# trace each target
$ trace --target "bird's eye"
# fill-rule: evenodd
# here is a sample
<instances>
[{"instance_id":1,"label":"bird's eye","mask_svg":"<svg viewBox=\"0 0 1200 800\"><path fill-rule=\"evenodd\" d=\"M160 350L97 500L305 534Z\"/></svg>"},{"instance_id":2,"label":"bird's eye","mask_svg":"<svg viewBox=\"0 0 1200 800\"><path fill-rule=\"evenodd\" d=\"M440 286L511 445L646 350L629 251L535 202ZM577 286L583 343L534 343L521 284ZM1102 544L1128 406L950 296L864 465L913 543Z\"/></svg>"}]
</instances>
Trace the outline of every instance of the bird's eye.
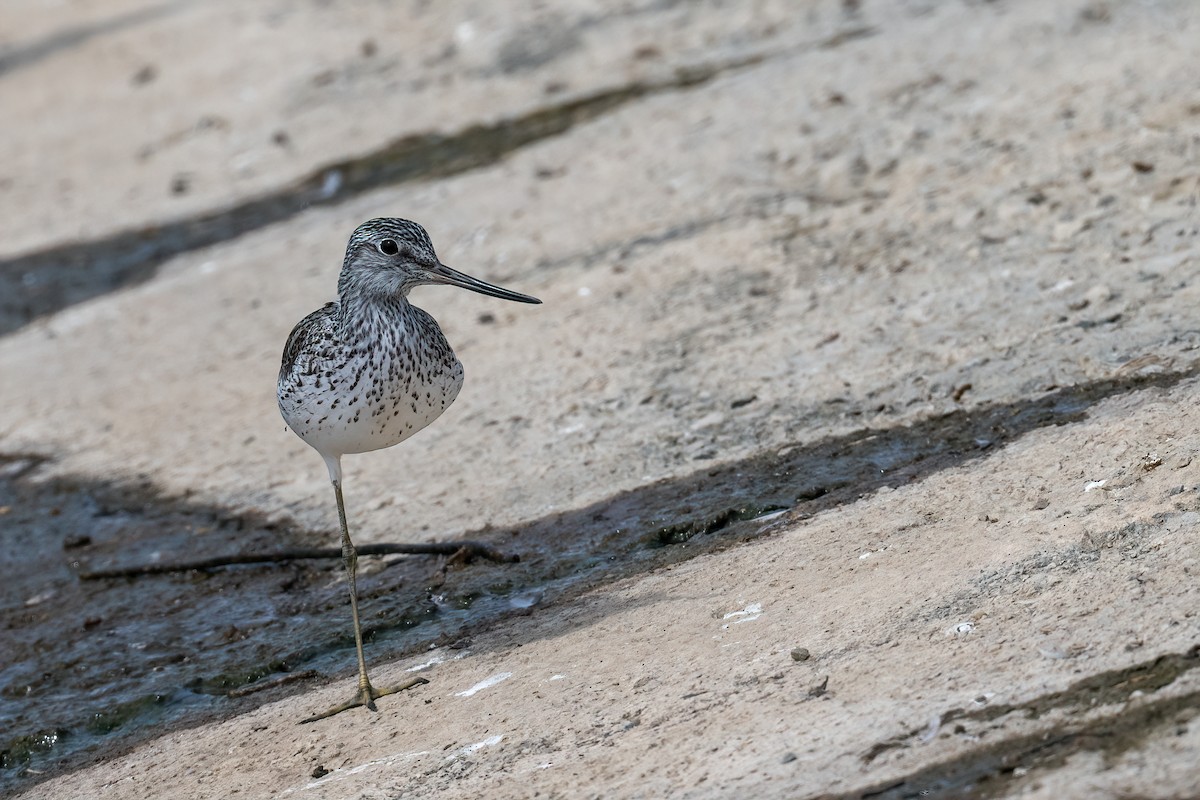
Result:
<instances>
[{"instance_id":1,"label":"bird's eye","mask_svg":"<svg viewBox=\"0 0 1200 800\"><path fill-rule=\"evenodd\" d=\"M383 254L390 255L396 255L399 251L399 247L396 241L389 239L384 239L379 243L378 248Z\"/></svg>"}]
</instances>

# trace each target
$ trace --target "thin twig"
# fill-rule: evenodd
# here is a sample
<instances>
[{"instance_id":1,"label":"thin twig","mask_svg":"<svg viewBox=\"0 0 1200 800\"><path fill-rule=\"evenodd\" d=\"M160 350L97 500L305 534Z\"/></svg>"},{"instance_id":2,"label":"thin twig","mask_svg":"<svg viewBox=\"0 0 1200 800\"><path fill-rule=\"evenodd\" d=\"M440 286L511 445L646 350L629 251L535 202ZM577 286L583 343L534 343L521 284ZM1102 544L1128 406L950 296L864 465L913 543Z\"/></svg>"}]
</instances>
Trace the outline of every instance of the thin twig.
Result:
<instances>
[{"instance_id":1,"label":"thin twig","mask_svg":"<svg viewBox=\"0 0 1200 800\"><path fill-rule=\"evenodd\" d=\"M285 674L266 680L261 680L252 684L235 688L228 691L225 695L232 698L243 697L261 691L273 688L290 683L304 680L318 676L318 671L309 669L299 672Z\"/></svg>"},{"instance_id":2,"label":"thin twig","mask_svg":"<svg viewBox=\"0 0 1200 800\"><path fill-rule=\"evenodd\" d=\"M259 554L240 554L214 557L192 561L151 564L131 567L82 571L78 573L79 580L98 580L213 569L233 565L281 562L304 559L333 559L342 557L341 548L299 548ZM359 555L434 555L459 556L467 560L477 556L499 563L514 563L520 560L518 555L502 552L485 543L474 541L454 541L411 544L390 543L368 544L355 547Z\"/></svg>"}]
</instances>

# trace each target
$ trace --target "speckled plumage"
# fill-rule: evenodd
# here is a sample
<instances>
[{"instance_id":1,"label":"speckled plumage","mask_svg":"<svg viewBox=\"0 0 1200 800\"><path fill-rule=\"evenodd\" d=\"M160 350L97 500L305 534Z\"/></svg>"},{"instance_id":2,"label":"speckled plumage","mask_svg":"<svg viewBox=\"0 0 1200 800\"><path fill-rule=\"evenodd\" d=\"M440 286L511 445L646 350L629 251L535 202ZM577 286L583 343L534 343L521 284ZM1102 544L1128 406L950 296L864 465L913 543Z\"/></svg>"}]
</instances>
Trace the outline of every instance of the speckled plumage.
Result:
<instances>
[{"instance_id":1,"label":"speckled plumage","mask_svg":"<svg viewBox=\"0 0 1200 800\"><path fill-rule=\"evenodd\" d=\"M456 398L463 384L463 368L433 318L403 297L332 303L304 318L293 331L286 346L278 386L279 407L287 425L326 459L390 447L408 438L437 418Z\"/></svg>"},{"instance_id":2,"label":"speckled plumage","mask_svg":"<svg viewBox=\"0 0 1200 800\"><path fill-rule=\"evenodd\" d=\"M457 396L463 384L463 368L432 316L411 304L406 296L415 285L440 283L457 286L499 298L534 304L539 300L474 279L441 264L423 227L404 219L382 218L363 223L350 237L338 282L338 300L304 317L292 331L285 345L277 386L278 406L289 427L323 457L335 490L341 530L343 561L348 575L359 671L359 690L354 700L305 721L314 721L361 704L374 710L374 699L397 689L376 691L367 679L355 584L357 554L349 535L342 489L341 456L389 447L409 438L441 415Z\"/></svg>"}]
</instances>

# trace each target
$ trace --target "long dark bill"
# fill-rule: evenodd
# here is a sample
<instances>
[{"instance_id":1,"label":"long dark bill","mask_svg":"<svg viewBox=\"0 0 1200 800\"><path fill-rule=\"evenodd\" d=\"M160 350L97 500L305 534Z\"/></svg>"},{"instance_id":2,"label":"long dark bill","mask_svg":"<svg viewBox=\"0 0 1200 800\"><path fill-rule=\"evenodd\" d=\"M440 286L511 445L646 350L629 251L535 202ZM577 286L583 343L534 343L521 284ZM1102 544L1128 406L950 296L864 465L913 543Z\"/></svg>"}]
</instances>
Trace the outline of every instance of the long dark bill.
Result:
<instances>
[{"instance_id":1,"label":"long dark bill","mask_svg":"<svg viewBox=\"0 0 1200 800\"><path fill-rule=\"evenodd\" d=\"M441 264L429 271L432 282L460 287L493 297L518 302L534 304L541 304L540 300L534 297L506 289L480 280Z\"/></svg>"}]
</instances>

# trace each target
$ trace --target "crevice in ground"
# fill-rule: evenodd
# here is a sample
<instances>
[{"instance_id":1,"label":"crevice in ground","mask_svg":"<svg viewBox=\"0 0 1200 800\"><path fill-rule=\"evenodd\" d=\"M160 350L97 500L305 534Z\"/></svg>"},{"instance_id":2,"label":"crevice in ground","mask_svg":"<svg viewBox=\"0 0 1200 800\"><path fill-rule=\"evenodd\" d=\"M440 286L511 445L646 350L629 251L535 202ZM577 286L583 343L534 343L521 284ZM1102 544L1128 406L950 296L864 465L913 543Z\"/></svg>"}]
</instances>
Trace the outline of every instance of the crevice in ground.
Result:
<instances>
[{"instance_id":1,"label":"crevice in ground","mask_svg":"<svg viewBox=\"0 0 1200 800\"><path fill-rule=\"evenodd\" d=\"M955 734L972 736L976 744L958 756L921 768L901 777L847 793L820 795L821 800L880 799L959 797L987 798L1010 795L1033 771L1061 766L1070 757L1083 752L1101 752L1108 761L1140 748L1152 737L1170 730L1200 715L1200 690L1149 699L1143 698L1175 683L1182 676L1200 666L1200 644L1182 653L1168 653L1138 664L1085 677L1061 691L1049 693L1018 704L990 706L970 711L954 709L941 717L942 727L954 723ZM1000 736L1005 719L1036 720L1053 711L1066 711L1065 720L1011 736ZM916 728L900 737L876 744L862 756L867 763L888 750L908 747L924 734ZM1114 713L1102 713L1102 708L1120 706Z\"/></svg>"},{"instance_id":2,"label":"crevice in ground","mask_svg":"<svg viewBox=\"0 0 1200 800\"><path fill-rule=\"evenodd\" d=\"M0 589L0 649L10 656L0 670L0 714L8 734L0 746L0 784L22 785L124 751L151 735L236 714L350 669L353 644L338 560L210 570L132 579L79 582L77 572L146 562L332 544L335 534L159 495L152 482L118 484L94 479L45 478L37 455L0 457L0 565L11 578ZM1032 430L1083 421L1095 403L1139 390L1163 390L1200 373L1195 367L1185 371L1108 378L1057 390L1038 397L965 409L891 428L869 429L788 446L627 491L599 502L507 528L485 528L468 536L522 556L519 564L480 563L448 569L423 558L404 558L382 567L365 562L359 585L369 656L374 663L441 647L468 647L472 636L516 615L525 615L612 581L770 535L818 512L848 504L884 486L900 487L996 452Z\"/></svg>"}]
</instances>

